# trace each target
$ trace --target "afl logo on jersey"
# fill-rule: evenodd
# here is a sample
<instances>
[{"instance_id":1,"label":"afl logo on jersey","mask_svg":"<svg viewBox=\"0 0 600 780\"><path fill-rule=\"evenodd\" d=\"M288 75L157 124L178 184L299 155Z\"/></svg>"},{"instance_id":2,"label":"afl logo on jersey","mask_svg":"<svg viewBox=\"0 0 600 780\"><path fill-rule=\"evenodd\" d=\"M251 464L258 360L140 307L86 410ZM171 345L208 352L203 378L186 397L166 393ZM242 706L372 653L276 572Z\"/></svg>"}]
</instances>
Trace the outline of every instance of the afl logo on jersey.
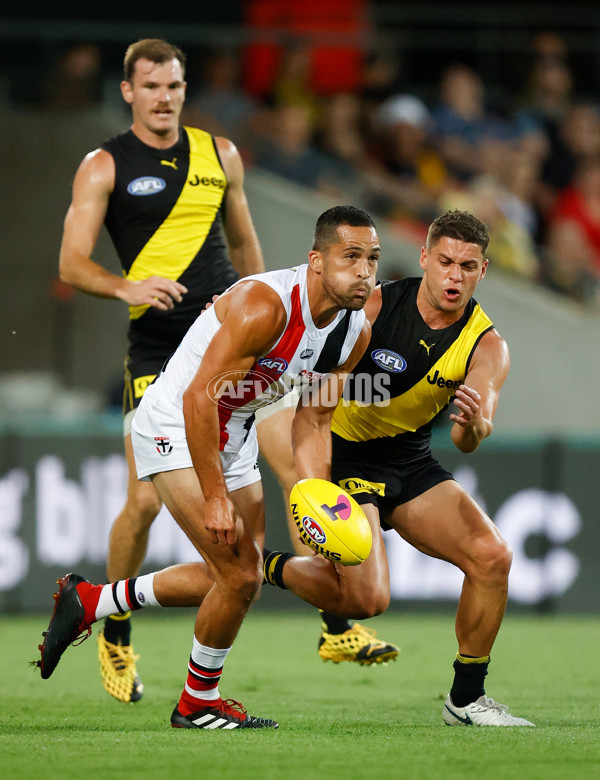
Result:
<instances>
[{"instance_id":1,"label":"afl logo on jersey","mask_svg":"<svg viewBox=\"0 0 600 780\"><path fill-rule=\"evenodd\" d=\"M144 176L133 180L128 184L127 189L128 193L135 196L144 196L156 194L165 189L166 185L165 180L159 177L151 176Z\"/></svg>"},{"instance_id":2,"label":"afl logo on jersey","mask_svg":"<svg viewBox=\"0 0 600 780\"><path fill-rule=\"evenodd\" d=\"M371 357L378 366L386 371L394 373L399 373L405 370L407 366L406 360L401 356L393 351L388 349L376 349L371 353Z\"/></svg>"},{"instance_id":3,"label":"afl logo on jersey","mask_svg":"<svg viewBox=\"0 0 600 780\"><path fill-rule=\"evenodd\" d=\"M261 358L258 362L259 366L268 370L274 371L282 373L288 368L288 362L282 358L276 357L270 358Z\"/></svg>"}]
</instances>

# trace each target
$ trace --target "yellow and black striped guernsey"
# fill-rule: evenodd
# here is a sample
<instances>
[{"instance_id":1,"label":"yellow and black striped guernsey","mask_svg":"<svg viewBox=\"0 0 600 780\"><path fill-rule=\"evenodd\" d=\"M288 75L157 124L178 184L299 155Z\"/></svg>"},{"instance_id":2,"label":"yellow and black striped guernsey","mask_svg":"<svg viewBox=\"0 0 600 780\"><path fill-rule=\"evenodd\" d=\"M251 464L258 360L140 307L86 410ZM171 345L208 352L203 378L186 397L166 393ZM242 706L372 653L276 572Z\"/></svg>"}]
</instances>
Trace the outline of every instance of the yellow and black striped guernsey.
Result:
<instances>
[{"instance_id":1,"label":"yellow and black striped guernsey","mask_svg":"<svg viewBox=\"0 0 600 780\"><path fill-rule=\"evenodd\" d=\"M189 289L181 302L167 312L148 306L131 306L129 336L132 347L150 342L156 345L164 344L168 354L175 348L192 323L215 294L223 291L239 277L228 258L222 230L221 212L227 180L212 136L198 128L181 128L178 143L167 149L159 149L146 145L130 130L107 141L101 147L114 157L116 171L115 186L108 205L105 222L119 257L125 277L136 282L156 274L180 282Z\"/></svg>"},{"instance_id":2,"label":"yellow and black striped guernsey","mask_svg":"<svg viewBox=\"0 0 600 780\"><path fill-rule=\"evenodd\" d=\"M475 300L470 300L460 320L446 328L439 330L430 329L419 313L416 301L421 278L409 278L382 284L382 307L373 326L370 344L355 369L345 388L343 401L336 407L331 431L349 442L372 442L380 453L382 447L391 455L397 450L405 451L408 444L412 453L428 448L434 419L446 409L457 387L464 381L472 354L482 335L494 326Z\"/></svg>"}]
</instances>

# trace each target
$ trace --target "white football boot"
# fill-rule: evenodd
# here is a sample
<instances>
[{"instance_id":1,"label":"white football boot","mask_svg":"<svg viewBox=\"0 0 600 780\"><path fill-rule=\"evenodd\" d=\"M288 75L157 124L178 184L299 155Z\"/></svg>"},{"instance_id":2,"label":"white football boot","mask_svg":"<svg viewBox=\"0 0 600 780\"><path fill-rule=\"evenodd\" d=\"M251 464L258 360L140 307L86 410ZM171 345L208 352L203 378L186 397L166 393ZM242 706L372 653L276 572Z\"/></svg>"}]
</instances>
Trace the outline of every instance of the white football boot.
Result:
<instances>
[{"instance_id":1,"label":"white football boot","mask_svg":"<svg viewBox=\"0 0 600 780\"><path fill-rule=\"evenodd\" d=\"M509 714L507 706L499 703L492 699L482 695L477 700L462 707L454 706L449 693L446 698L442 716L445 723L451 726L499 726L503 727L520 726L536 726L525 719Z\"/></svg>"}]
</instances>

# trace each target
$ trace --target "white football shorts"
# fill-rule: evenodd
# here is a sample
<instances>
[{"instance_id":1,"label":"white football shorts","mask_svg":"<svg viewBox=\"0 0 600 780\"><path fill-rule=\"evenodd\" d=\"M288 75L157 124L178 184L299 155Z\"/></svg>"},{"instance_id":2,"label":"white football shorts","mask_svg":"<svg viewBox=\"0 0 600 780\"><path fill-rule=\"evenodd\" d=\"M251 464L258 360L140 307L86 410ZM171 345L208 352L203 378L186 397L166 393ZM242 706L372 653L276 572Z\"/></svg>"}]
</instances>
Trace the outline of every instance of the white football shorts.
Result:
<instances>
[{"instance_id":1,"label":"white football shorts","mask_svg":"<svg viewBox=\"0 0 600 780\"><path fill-rule=\"evenodd\" d=\"M184 425L169 410L161 405L145 401L137 408L132 427L131 434L138 478L142 481L150 481L150 476L157 473L193 467L192 459L187 444ZM258 444L255 425L252 425L246 440L238 452L220 452L227 488L231 492L261 480L261 476L258 464Z\"/></svg>"}]
</instances>

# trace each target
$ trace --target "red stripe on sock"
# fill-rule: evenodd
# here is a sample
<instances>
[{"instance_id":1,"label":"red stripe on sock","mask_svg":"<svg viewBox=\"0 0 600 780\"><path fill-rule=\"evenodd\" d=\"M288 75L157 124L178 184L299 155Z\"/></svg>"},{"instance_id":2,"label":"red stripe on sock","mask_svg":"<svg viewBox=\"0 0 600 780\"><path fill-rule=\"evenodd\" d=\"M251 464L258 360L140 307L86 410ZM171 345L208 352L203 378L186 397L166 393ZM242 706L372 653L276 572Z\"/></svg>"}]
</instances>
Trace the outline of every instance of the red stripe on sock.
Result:
<instances>
[{"instance_id":1,"label":"red stripe on sock","mask_svg":"<svg viewBox=\"0 0 600 780\"><path fill-rule=\"evenodd\" d=\"M189 670L194 672L198 675L205 676L213 676L222 674L222 667L218 669L210 670L203 667L196 663L190 658L188 666Z\"/></svg>"},{"instance_id":2,"label":"red stripe on sock","mask_svg":"<svg viewBox=\"0 0 600 780\"><path fill-rule=\"evenodd\" d=\"M130 610L136 610L140 606L136 603L132 604L129 594L129 583L130 579L129 578L125 580L125 586L124 588L126 601L128 606Z\"/></svg>"},{"instance_id":3,"label":"red stripe on sock","mask_svg":"<svg viewBox=\"0 0 600 780\"><path fill-rule=\"evenodd\" d=\"M196 691L207 691L217 688L221 675L222 669L208 675L209 679L205 680L200 680L189 671L186 682L188 687Z\"/></svg>"}]
</instances>

